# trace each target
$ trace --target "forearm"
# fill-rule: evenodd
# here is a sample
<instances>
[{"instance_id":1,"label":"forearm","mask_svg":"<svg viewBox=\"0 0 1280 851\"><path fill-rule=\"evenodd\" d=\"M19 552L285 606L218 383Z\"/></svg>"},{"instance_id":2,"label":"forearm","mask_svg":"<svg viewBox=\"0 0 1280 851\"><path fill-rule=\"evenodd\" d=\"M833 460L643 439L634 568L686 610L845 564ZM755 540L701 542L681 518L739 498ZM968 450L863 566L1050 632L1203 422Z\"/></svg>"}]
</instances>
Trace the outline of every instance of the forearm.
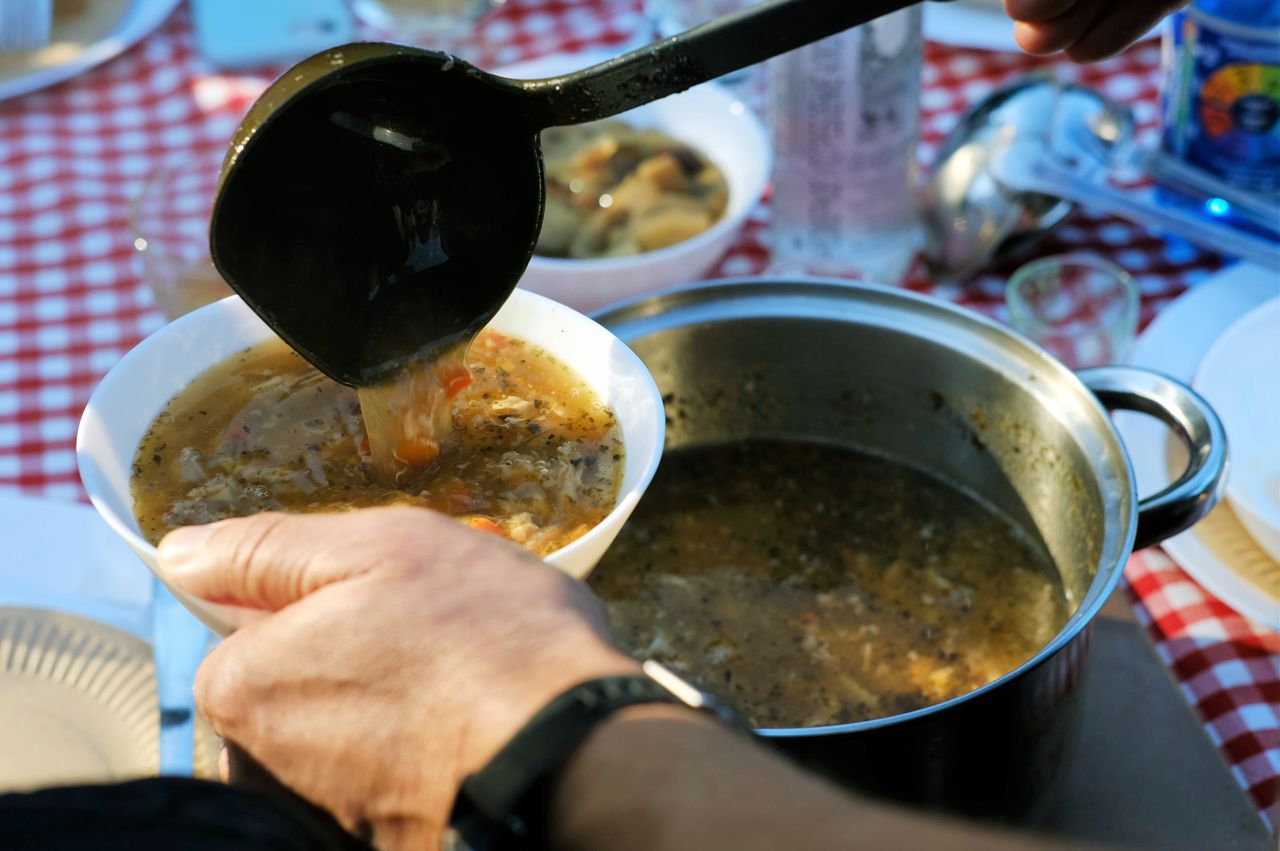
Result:
<instances>
[{"instance_id":1,"label":"forearm","mask_svg":"<svg viewBox=\"0 0 1280 851\"><path fill-rule=\"evenodd\" d=\"M624 710L592 734L576 753L563 773L552 804L553 848L579 851L670 851L713 848L770 849L793 847L796 825L805 825L807 847L850 848L849 837L842 827L851 805L841 794L708 719L699 718L692 710L654 705Z\"/></svg>"},{"instance_id":2,"label":"forearm","mask_svg":"<svg viewBox=\"0 0 1280 851\"><path fill-rule=\"evenodd\" d=\"M684 708L646 705L622 711L592 734L574 755L561 776L551 805L552 846L567 851L703 851L712 847L744 850L801 847L808 849L850 849L892 847L897 851L917 849L1027 849L1028 839L953 822L848 795L764 748Z\"/></svg>"}]
</instances>

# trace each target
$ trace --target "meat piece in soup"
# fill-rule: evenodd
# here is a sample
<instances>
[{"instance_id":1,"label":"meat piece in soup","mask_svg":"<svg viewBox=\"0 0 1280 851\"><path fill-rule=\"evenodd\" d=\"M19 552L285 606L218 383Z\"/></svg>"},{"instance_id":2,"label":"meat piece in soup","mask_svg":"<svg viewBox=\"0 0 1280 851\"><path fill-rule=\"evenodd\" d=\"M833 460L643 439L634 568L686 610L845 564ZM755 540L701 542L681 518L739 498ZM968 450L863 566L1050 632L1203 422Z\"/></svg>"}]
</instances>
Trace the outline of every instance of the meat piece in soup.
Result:
<instances>
[{"instance_id":1,"label":"meat piece in soup","mask_svg":"<svg viewBox=\"0 0 1280 851\"><path fill-rule=\"evenodd\" d=\"M541 556L574 541L605 517L614 506L621 477L623 452L615 417L575 373L536 346L489 331L481 333L467 355L467 376L443 385L450 396L448 434L430 458L419 455L391 485L376 477L361 410L353 391L326 378L279 341L259 345L205 373L177 395L154 421L134 458L131 485L134 509L144 535L154 543L172 528L271 510L302 512L343 510L382 505L417 505L452 515L475 527L502 534Z\"/></svg>"},{"instance_id":2,"label":"meat piece in soup","mask_svg":"<svg viewBox=\"0 0 1280 851\"><path fill-rule=\"evenodd\" d=\"M1067 603L1054 566L1010 522L960 491L906 466L835 446L767 439L668 451L638 508L587 582L606 603L609 619L623 645L640 658L655 658L729 700L758 727L803 727L844 723L897 714L956 697L1005 674L1033 656L1066 623Z\"/></svg>"}]
</instances>

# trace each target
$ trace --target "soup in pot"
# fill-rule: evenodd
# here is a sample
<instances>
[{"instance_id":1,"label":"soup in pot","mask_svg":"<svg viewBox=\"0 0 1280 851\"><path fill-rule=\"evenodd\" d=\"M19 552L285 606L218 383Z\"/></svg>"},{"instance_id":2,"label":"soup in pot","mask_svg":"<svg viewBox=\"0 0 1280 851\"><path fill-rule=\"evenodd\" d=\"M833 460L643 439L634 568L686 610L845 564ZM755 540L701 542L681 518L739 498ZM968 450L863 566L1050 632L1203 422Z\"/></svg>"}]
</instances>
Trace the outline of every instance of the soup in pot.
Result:
<instances>
[{"instance_id":1,"label":"soup in pot","mask_svg":"<svg viewBox=\"0 0 1280 851\"><path fill-rule=\"evenodd\" d=\"M729 701L757 727L809 727L852 722L902 713L958 696L1008 673L1035 654L1065 623L1069 608L1054 566L1013 524L967 494L911 468L850 449L815 443L751 439L726 444L683 448L668 452L642 502L587 582L604 601L618 640L635 655L660 661Z\"/></svg>"}]
</instances>

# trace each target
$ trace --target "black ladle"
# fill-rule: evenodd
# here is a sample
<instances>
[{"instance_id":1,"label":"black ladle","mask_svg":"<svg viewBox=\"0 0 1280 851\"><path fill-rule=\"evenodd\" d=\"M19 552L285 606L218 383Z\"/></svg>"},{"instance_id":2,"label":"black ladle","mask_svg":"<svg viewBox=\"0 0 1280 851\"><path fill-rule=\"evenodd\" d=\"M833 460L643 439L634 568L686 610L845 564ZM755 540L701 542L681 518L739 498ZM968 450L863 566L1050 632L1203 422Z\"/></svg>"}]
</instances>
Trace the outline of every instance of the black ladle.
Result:
<instances>
[{"instance_id":1,"label":"black ladle","mask_svg":"<svg viewBox=\"0 0 1280 851\"><path fill-rule=\"evenodd\" d=\"M468 338L490 320L511 293L534 251L543 213L544 188L539 131L609 117L911 5L910 0L769 0L567 76L521 82L492 75L444 53L391 44L359 43L333 49L300 62L269 87L237 130L221 176L211 224L211 255L222 276L275 331L319 369L341 383L358 386L374 383L416 355L428 355Z\"/></svg>"}]
</instances>

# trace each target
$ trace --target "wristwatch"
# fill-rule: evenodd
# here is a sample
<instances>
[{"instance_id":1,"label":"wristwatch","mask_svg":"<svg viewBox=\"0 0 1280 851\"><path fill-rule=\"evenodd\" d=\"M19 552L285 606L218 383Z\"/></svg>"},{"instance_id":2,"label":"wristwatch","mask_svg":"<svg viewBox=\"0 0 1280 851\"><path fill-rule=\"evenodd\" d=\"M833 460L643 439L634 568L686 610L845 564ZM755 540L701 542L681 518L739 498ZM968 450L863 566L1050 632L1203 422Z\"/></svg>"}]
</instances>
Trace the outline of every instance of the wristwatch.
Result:
<instances>
[{"instance_id":1,"label":"wristwatch","mask_svg":"<svg viewBox=\"0 0 1280 851\"><path fill-rule=\"evenodd\" d=\"M690 684L657 662L645 661L642 675L605 677L578 684L556 697L524 726L480 771L467 777L461 785L442 844L443 851L506 851L510 849L546 849L547 823L553 777L572 752L600 722L619 709L638 704L669 703L707 712L727 726L751 734L750 726L724 701Z\"/></svg>"}]
</instances>

